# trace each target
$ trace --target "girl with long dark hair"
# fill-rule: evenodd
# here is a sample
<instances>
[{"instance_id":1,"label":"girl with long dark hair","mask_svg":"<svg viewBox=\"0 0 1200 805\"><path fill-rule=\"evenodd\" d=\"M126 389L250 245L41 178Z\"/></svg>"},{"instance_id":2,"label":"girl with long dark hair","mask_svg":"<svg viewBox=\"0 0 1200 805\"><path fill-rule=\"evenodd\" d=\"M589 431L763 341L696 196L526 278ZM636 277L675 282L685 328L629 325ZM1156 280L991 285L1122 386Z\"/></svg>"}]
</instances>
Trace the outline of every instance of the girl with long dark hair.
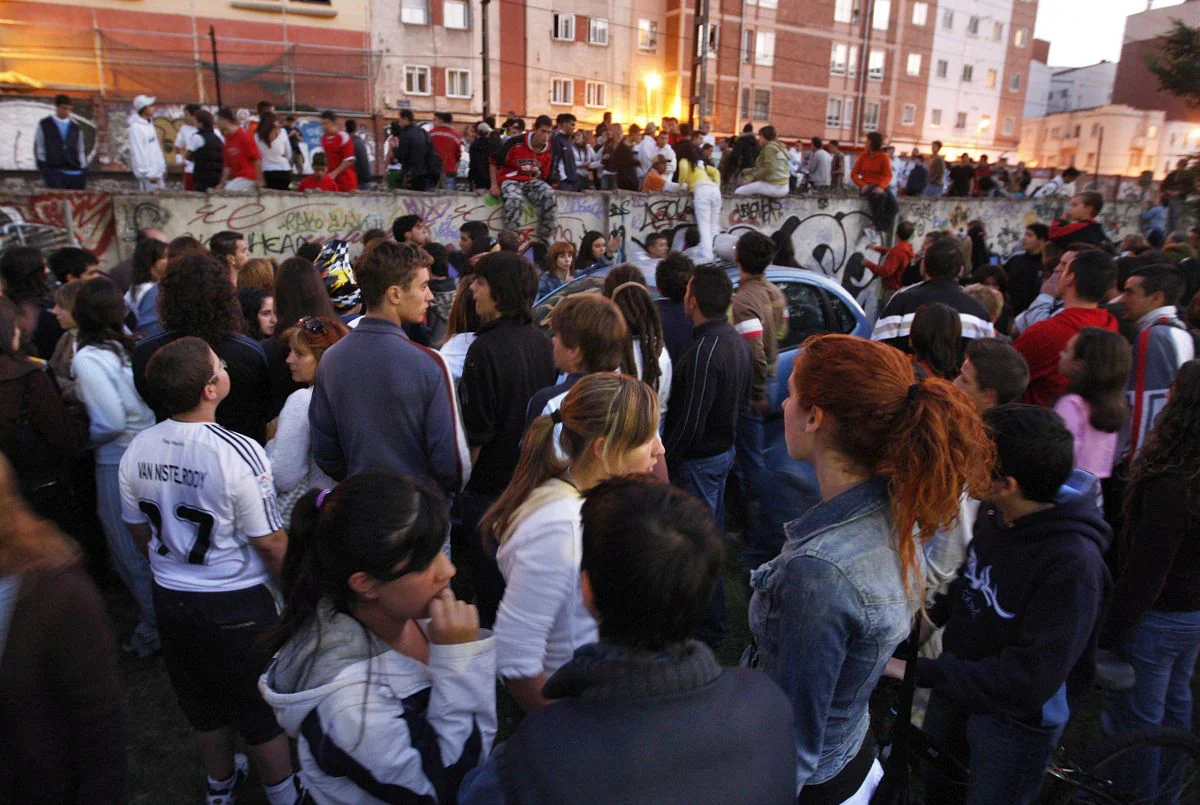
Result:
<instances>
[{"instance_id":1,"label":"girl with long dark hair","mask_svg":"<svg viewBox=\"0 0 1200 805\"><path fill-rule=\"evenodd\" d=\"M665 417L671 388L673 369L671 357L665 346L662 322L658 307L650 296L644 276L634 265L615 267L606 277L602 290L605 296L611 298L620 310L629 329L630 337L626 344L621 371L645 381L659 396L660 418Z\"/></svg>"},{"instance_id":2,"label":"girl with long dark hair","mask_svg":"<svg viewBox=\"0 0 1200 805\"><path fill-rule=\"evenodd\" d=\"M962 362L962 337L961 320L957 311L943 303L931 302L920 306L915 315L910 330L909 342L913 352L913 359L921 369L933 376L952 381L958 375Z\"/></svg>"},{"instance_id":3,"label":"girl with long dark hair","mask_svg":"<svg viewBox=\"0 0 1200 805\"><path fill-rule=\"evenodd\" d=\"M288 531L289 542L282 570L283 614L271 638L278 655L259 681L265 700L275 709L281 725L298 741L300 763L309 790L320 802L413 801L453 803L463 775L489 753L496 728L495 695L495 638L480 633L476 607L455 599L449 585L456 568L441 550L449 530L448 505L438 491L411 479L366 472L349 478L332 490L311 490L297 502Z\"/></svg>"},{"instance_id":4,"label":"girl with long dark hair","mask_svg":"<svg viewBox=\"0 0 1200 805\"><path fill-rule=\"evenodd\" d=\"M585 609L579 587L581 550L580 495L604 479L617 475L649 472L664 452L658 433L658 407L655 395L647 385L627 375L595 372L580 379L567 394L557 412L536 418L525 434L520 461L509 485L482 518L478 530L486 546L499 546L495 556L506 584L495 622L499 674L522 709L529 713L548 704L541 691L546 679L571 658L575 648L596 641L596 622ZM555 449L555 425L562 425L557 444L565 461Z\"/></svg>"},{"instance_id":5,"label":"girl with long dark hair","mask_svg":"<svg viewBox=\"0 0 1200 805\"><path fill-rule=\"evenodd\" d=\"M1059 372L1068 379L1066 394L1053 404L1054 411L1061 416L1074 437L1075 467L1091 473L1101 479L1110 477L1116 453L1118 435L1128 416L1128 407L1125 400L1132 359L1129 343L1118 333L1087 326L1071 337L1060 356Z\"/></svg>"},{"instance_id":6,"label":"girl with long dark hair","mask_svg":"<svg viewBox=\"0 0 1200 805\"><path fill-rule=\"evenodd\" d=\"M275 335L262 343L267 358L270 388L270 403L268 407L268 418L273 419L278 415L288 397L301 387L292 378L286 362L290 347L282 335L304 317L324 318L337 316L321 278L319 272L311 261L300 257L293 257L283 262L276 273L273 293L277 323Z\"/></svg>"},{"instance_id":7,"label":"girl with long dark hair","mask_svg":"<svg viewBox=\"0 0 1200 805\"><path fill-rule=\"evenodd\" d=\"M129 649L143 657L159 650L159 641L151 590L151 571L146 557L137 546L122 518L119 465L126 448L134 436L155 423L154 415L136 391L130 354L132 339L123 332L123 324L126 308L120 289L107 277L84 281L76 295L72 313L79 328L79 347L72 364L78 394L86 408L89 420L89 446L95 449L97 505L100 518L113 562L123 582L139 606L139 622L127 644Z\"/></svg>"},{"instance_id":8,"label":"girl with long dark hair","mask_svg":"<svg viewBox=\"0 0 1200 805\"><path fill-rule=\"evenodd\" d=\"M289 136L280 128L276 115L270 111L261 115L255 135L262 158L263 179L268 189L285 191L289 189L292 181L292 171L293 153Z\"/></svg>"},{"instance_id":9,"label":"girl with long dark hair","mask_svg":"<svg viewBox=\"0 0 1200 805\"><path fill-rule=\"evenodd\" d=\"M795 363L784 408L785 439L792 459L812 461L822 502L785 527L786 541L779 556L752 572L749 620L756 645L746 659L777 681L791 700L795 711L799 802L866 802L882 774L868 732L868 700L896 646L909 634L924 593L923 544L956 519L963 490L978 495L989 489L996 451L971 400L940 377L920 380L906 355L884 344L841 334L809 338Z\"/></svg>"},{"instance_id":10,"label":"girl with long dark hair","mask_svg":"<svg viewBox=\"0 0 1200 805\"><path fill-rule=\"evenodd\" d=\"M158 295L158 284L165 274L167 262L167 245L154 238L144 238L136 244L133 257L132 282L124 297L129 310L133 311L136 321L136 333L139 338L152 336L160 332L162 328L157 307Z\"/></svg>"},{"instance_id":11,"label":"girl with long dark hair","mask_svg":"<svg viewBox=\"0 0 1200 805\"><path fill-rule=\"evenodd\" d=\"M573 273L576 277L585 275L600 269L613 266L616 262L615 255L609 253L609 244L602 232L589 230L582 237Z\"/></svg>"}]
</instances>

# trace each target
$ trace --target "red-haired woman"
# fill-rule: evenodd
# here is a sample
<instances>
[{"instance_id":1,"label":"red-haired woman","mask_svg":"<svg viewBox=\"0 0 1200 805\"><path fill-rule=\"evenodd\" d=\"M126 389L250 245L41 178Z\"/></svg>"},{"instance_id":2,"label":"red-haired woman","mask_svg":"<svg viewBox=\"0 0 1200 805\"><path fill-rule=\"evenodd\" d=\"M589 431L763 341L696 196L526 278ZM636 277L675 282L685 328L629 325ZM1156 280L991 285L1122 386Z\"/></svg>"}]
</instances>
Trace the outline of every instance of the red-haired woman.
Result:
<instances>
[{"instance_id":1,"label":"red-haired woman","mask_svg":"<svg viewBox=\"0 0 1200 805\"><path fill-rule=\"evenodd\" d=\"M822 502L785 527L786 542L779 556L753 572L750 624L757 646L750 659L780 684L793 702L798 752L797 783L800 803L866 803L882 775L868 731L868 699L893 651L907 636L925 584L921 544L955 519L964 488L978 494L988 487L995 450L971 401L948 382L934 378L919 381L907 356L889 346L849 336L829 335L810 338L795 364L784 409L786 443L791 457L813 462Z\"/></svg>"},{"instance_id":2,"label":"red-haired woman","mask_svg":"<svg viewBox=\"0 0 1200 805\"><path fill-rule=\"evenodd\" d=\"M330 489L337 483L320 470L312 458L308 414L318 364L325 351L350 331L339 318L326 316L316 317L305 316L283 334L282 339L289 347L286 363L291 373L291 379L302 387L289 395L279 415L274 437L266 444L266 451L271 463L281 516L288 522L294 502L312 487Z\"/></svg>"}]
</instances>

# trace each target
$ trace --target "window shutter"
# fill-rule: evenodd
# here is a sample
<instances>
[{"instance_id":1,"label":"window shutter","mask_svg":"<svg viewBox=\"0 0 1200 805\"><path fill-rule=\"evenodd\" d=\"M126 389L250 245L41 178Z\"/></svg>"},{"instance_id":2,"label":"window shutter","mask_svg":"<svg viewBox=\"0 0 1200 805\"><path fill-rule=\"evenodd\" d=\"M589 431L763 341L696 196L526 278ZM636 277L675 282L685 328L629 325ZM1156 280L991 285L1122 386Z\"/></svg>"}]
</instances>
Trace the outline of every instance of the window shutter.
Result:
<instances>
[{"instance_id":1,"label":"window shutter","mask_svg":"<svg viewBox=\"0 0 1200 805\"><path fill-rule=\"evenodd\" d=\"M433 67L433 95L439 97L445 97L446 93L446 67Z\"/></svg>"},{"instance_id":2,"label":"window shutter","mask_svg":"<svg viewBox=\"0 0 1200 805\"><path fill-rule=\"evenodd\" d=\"M589 41L589 32L590 26L588 17L576 14L575 19L575 42L585 42Z\"/></svg>"}]
</instances>

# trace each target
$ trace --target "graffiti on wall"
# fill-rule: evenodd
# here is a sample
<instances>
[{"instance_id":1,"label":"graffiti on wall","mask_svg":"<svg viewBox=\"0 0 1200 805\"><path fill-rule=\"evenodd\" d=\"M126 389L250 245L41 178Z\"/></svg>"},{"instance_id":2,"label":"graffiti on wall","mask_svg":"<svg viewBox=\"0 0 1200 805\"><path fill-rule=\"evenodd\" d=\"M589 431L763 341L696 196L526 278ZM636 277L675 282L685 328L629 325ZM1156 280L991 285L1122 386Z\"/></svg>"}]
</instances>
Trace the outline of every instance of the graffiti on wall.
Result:
<instances>
[{"instance_id":1,"label":"graffiti on wall","mask_svg":"<svg viewBox=\"0 0 1200 805\"><path fill-rule=\"evenodd\" d=\"M106 192L89 192L49 191L42 193L0 196L0 246L18 242L36 246L46 251L68 245L78 245L91 251L99 257L105 266L119 260L116 238L116 222L113 197Z\"/></svg>"},{"instance_id":2,"label":"graffiti on wall","mask_svg":"<svg viewBox=\"0 0 1200 805\"><path fill-rule=\"evenodd\" d=\"M55 113L52 99L43 100L8 96L0 98L0 170L37 170L34 141L37 126L42 119ZM90 103L78 100L74 102L72 119L80 127L89 161L95 157L97 138L97 128L92 116L92 108Z\"/></svg>"}]
</instances>

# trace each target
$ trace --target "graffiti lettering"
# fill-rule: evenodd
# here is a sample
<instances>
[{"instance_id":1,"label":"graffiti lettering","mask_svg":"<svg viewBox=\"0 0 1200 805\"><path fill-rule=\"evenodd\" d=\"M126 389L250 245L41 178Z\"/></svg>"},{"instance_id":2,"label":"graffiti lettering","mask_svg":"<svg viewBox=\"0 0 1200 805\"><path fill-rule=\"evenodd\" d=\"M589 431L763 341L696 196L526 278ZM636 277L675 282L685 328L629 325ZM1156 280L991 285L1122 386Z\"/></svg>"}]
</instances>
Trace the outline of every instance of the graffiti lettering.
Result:
<instances>
[{"instance_id":1,"label":"graffiti lettering","mask_svg":"<svg viewBox=\"0 0 1200 805\"><path fill-rule=\"evenodd\" d=\"M729 217L730 223L735 225L762 226L770 226L780 219L783 206L781 200L762 197L760 198L736 199Z\"/></svg>"}]
</instances>

